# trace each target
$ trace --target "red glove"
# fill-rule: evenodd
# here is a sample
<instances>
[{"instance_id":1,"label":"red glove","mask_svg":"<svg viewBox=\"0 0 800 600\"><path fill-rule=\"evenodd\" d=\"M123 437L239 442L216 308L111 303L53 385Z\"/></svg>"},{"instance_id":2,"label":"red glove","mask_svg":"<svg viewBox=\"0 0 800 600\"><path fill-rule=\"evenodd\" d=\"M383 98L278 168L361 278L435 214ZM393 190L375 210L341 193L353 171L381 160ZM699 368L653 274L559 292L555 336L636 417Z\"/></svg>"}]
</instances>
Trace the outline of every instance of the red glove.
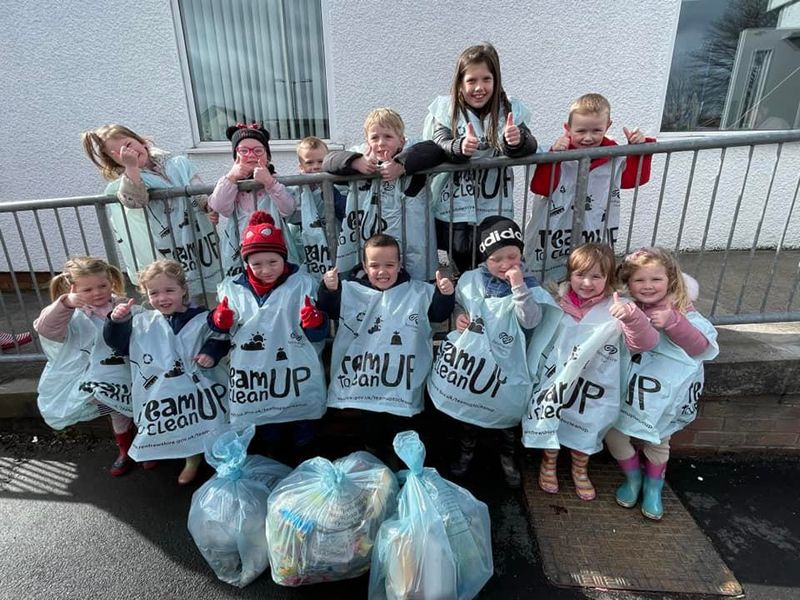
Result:
<instances>
[{"instance_id":1,"label":"red glove","mask_svg":"<svg viewBox=\"0 0 800 600\"><path fill-rule=\"evenodd\" d=\"M234 311L228 308L228 301L227 297L224 297L214 310L212 316L212 321L215 327L222 331L228 331L233 327L235 315Z\"/></svg>"},{"instance_id":2,"label":"red glove","mask_svg":"<svg viewBox=\"0 0 800 600\"><path fill-rule=\"evenodd\" d=\"M313 305L310 297L306 294L304 304L300 311L301 325L304 329L312 329L320 327L324 321L323 313Z\"/></svg>"}]
</instances>

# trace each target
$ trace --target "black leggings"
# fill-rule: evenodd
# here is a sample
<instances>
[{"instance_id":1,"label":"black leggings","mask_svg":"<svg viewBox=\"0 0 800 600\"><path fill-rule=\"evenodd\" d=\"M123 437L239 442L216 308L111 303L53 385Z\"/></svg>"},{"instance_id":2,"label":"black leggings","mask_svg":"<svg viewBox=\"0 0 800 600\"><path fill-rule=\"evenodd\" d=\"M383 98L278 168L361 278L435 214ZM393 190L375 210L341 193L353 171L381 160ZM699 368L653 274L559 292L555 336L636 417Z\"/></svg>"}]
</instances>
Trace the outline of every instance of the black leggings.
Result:
<instances>
[{"instance_id":1,"label":"black leggings","mask_svg":"<svg viewBox=\"0 0 800 600\"><path fill-rule=\"evenodd\" d=\"M459 273L463 273L473 268L480 261L475 242L474 224L463 222L452 223L452 230L453 236L451 249L450 244L450 223L436 219L435 224L438 248L447 252L458 269Z\"/></svg>"}]
</instances>

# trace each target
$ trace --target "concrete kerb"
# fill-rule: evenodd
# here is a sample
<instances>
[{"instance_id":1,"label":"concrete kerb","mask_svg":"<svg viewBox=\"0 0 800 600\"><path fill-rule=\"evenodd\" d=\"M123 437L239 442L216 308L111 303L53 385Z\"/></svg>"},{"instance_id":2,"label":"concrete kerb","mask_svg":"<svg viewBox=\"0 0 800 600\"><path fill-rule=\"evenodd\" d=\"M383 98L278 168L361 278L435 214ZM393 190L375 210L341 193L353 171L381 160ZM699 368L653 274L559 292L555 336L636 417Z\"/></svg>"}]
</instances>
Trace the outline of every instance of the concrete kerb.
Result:
<instances>
[{"instance_id":1,"label":"concrete kerb","mask_svg":"<svg viewBox=\"0 0 800 600\"><path fill-rule=\"evenodd\" d=\"M698 418L690 427L673 437L673 449L678 452L720 452L780 450L784 452L800 451L800 323L767 323L763 324L718 326L720 353L716 360L706 365L706 381ZM46 431L47 427L39 415L36 405L38 378L43 365L38 363L0 365L0 431ZM81 430L107 434L107 425L104 419L78 426Z\"/></svg>"}]
</instances>

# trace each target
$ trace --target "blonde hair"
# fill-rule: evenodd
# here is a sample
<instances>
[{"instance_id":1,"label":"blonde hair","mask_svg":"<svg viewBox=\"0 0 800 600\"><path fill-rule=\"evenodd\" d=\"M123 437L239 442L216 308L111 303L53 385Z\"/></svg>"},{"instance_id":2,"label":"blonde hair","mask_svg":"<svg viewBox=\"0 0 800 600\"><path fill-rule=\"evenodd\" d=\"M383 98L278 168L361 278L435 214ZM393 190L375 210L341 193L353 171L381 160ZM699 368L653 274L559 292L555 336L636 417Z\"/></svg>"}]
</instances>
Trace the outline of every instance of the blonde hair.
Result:
<instances>
[{"instance_id":1,"label":"blonde hair","mask_svg":"<svg viewBox=\"0 0 800 600\"><path fill-rule=\"evenodd\" d=\"M456 137L456 125L461 114L468 123L467 112L469 108L461 93L462 81L467 68L480 64L485 64L493 76L493 92L489 101L481 111L479 117L489 116L489 124L485 131L487 143L496 150L501 150L498 138L498 113L502 111L507 115L511 110L511 104L502 86L499 56L493 45L487 42L465 48L459 56L451 88L451 101L450 126L454 137Z\"/></svg>"},{"instance_id":2,"label":"blonde hair","mask_svg":"<svg viewBox=\"0 0 800 600\"><path fill-rule=\"evenodd\" d=\"M588 243L582 245L571 251L567 264L567 279L569 280L573 273L583 273L589 271L595 266L599 266L602 274L606 277L606 282L605 293L608 294L613 292L616 286L615 259L613 252L610 246L598 243Z\"/></svg>"},{"instance_id":3,"label":"blonde hair","mask_svg":"<svg viewBox=\"0 0 800 600\"><path fill-rule=\"evenodd\" d=\"M64 294L68 293L79 278L94 275L105 275L111 284L111 292L121 297L125 295L125 285L122 273L118 268L97 257L87 256L79 256L68 259L65 264L62 272L51 280L49 286L51 301L54 301Z\"/></svg>"},{"instance_id":4,"label":"blonde hair","mask_svg":"<svg viewBox=\"0 0 800 600\"><path fill-rule=\"evenodd\" d=\"M386 107L381 107L372 110L367 116L364 123L364 134L366 139L369 134L369 130L372 126L377 125L393 129L398 133L399 137L404 138L405 126L403 121L399 114L393 109Z\"/></svg>"},{"instance_id":5,"label":"blonde hair","mask_svg":"<svg viewBox=\"0 0 800 600\"><path fill-rule=\"evenodd\" d=\"M160 275L165 275L174 280L184 289L184 301L188 300L188 287L185 273L180 263L171 259L160 259L142 268L137 275L140 293L147 297L148 293L147 288L150 281Z\"/></svg>"},{"instance_id":6,"label":"blonde hair","mask_svg":"<svg viewBox=\"0 0 800 600\"><path fill-rule=\"evenodd\" d=\"M151 141L137 134L127 127L117 124L109 124L94 129L81 134L82 145L87 156L101 172L106 180L113 181L122 175L125 171L125 167L116 162L105 150L106 142L114 138L129 137L144 145L151 159L150 151Z\"/></svg>"},{"instance_id":7,"label":"blonde hair","mask_svg":"<svg viewBox=\"0 0 800 600\"><path fill-rule=\"evenodd\" d=\"M595 114L599 115L605 112L610 121L611 109L609 101L603 96L597 93L588 93L578 98L570 105L568 119L568 124L572 124L572 118L573 114Z\"/></svg>"},{"instance_id":8,"label":"blonde hair","mask_svg":"<svg viewBox=\"0 0 800 600\"><path fill-rule=\"evenodd\" d=\"M639 268L655 265L664 267L668 280L667 294L672 300L673 307L685 314L691 304L691 301L681 269L673 254L667 250L659 247L644 247L636 250L625 257L618 267L618 277L622 284L627 285L630 279Z\"/></svg>"},{"instance_id":9,"label":"blonde hair","mask_svg":"<svg viewBox=\"0 0 800 600\"><path fill-rule=\"evenodd\" d=\"M314 136L308 136L299 141L296 148L296 154L300 160L300 152L304 150L315 150L321 148L327 152L328 148L327 144L319 138Z\"/></svg>"}]
</instances>

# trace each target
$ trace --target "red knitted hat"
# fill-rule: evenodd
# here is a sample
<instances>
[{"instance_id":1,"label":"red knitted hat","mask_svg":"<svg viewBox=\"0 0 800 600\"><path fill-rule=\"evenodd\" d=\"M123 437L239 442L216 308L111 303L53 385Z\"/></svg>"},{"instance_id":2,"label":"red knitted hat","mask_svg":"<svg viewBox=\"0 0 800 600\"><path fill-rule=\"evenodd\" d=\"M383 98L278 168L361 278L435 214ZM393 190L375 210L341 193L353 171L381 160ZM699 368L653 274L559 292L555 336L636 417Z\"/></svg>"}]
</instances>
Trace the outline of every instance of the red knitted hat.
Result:
<instances>
[{"instance_id":1,"label":"red knitted hat","mask_svg":"<svg viewBox=\"0 0 800 600\"><path fill-rule=\"evenodd\" d=\"M287 247L281 229L277 228L271 215L264 211L256 211L251 214L248 224L242 235L241 255L244 260L250 255L259 252L273 252L282 256L285 260L287 256Z\"/></svg>"}]
</instances>

